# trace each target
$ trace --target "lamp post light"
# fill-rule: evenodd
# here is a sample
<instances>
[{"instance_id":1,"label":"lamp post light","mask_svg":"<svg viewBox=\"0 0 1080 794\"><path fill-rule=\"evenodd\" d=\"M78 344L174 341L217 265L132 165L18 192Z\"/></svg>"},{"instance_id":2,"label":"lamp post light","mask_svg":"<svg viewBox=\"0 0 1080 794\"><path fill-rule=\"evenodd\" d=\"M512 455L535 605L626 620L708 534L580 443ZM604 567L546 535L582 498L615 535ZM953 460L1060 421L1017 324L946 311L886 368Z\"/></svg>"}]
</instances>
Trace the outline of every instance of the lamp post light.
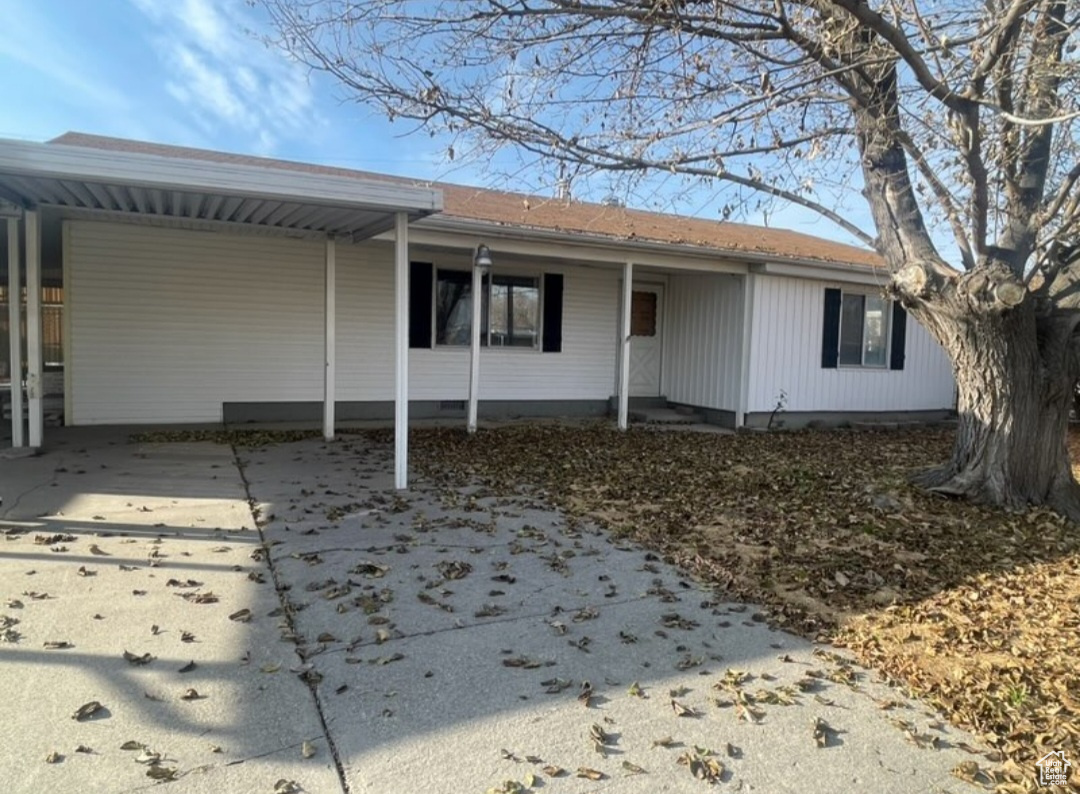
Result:
<instances>
[{"instance_id":1,"label":"lamp post light","mask_svg":"<svg viewBox=\"0 0 1080 794\"><path fill-rule=\"evenodd\" d=\"M475 250L473 262L471 299L472 303L471 344L469 394L467 416L467 432L471 434L476 432L477 426L480 354L482 311L482 297L483 279L493 266L490 249L481 243Z\"/></svg>"}]
</instances>

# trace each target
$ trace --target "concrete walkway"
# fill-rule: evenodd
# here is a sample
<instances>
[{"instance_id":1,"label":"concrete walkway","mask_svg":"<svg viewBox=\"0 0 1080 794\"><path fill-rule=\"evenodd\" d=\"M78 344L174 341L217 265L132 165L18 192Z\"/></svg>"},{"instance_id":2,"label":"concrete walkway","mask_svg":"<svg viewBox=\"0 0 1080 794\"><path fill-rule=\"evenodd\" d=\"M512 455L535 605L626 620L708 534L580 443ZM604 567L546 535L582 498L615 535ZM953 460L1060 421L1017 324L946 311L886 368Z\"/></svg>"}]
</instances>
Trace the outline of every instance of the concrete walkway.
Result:
<instances>
[{"instance_id":1,"label":"concrete walkway","mask_svg":"<svg viewBox=\"0 0 1080 794\"><path fill-rule=\"evenodd\" d=\"M949 774L960 762L985 760L960 748L977 743L843 659L769 627L753 606L724 603L648 553L566 518L528 496L439 490L421 482L405 495L390 490L390 451L353 436L331 444L311 441L238 451L209 444L132 445L123 434L66 430L54 450L39 458L0 462L0 531L4 532L0 576L10 641L0 643L1 774L12 792L135 791L156 783L147 773L178 777L168 791L260 792L289 791L460 794L466 792L697 792L716 777L721 790L775 792L960 792L974 789ZM77 708L94 700L105 707L85 721L71 719Z\"/></svg>"}]
</instances>

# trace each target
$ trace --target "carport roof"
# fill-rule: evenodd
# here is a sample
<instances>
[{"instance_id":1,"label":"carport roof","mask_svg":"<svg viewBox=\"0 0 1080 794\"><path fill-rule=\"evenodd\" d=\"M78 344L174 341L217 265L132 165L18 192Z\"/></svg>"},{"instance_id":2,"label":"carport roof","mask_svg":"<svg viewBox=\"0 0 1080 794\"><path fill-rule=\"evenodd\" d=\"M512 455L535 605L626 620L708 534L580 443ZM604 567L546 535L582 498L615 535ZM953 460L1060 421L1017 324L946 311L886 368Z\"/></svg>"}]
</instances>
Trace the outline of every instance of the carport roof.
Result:
<instances>
[{"instance_id":1,"label":"carport roof","mask_svg":"<svg viewBox=\"0 0 1080 794\"><path fill-rule=\"evenodd\" d=\"M442 191L428 187L282 169L267 163L225 163L148 153L100 149L51 143L46 144L0 139L0 197L25 208L53 205L75 214L135 215L150 220L182 220L197 224L240 224L265 231L288 230L308 234L347 235L359 240L391 229L397 212L406 212L412 220L442 211Z\"/></svg>"}]
</instances>

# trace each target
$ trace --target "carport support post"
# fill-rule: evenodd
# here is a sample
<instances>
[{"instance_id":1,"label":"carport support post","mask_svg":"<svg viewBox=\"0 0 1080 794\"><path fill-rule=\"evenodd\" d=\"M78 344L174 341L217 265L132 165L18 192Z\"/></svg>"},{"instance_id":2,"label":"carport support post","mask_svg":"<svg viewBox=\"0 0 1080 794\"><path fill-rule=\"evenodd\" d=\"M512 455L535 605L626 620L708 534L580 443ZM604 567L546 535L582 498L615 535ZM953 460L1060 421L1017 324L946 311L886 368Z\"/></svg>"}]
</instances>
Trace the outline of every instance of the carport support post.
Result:
<instances>
[{"instance_id":1,"label":"carport support post","mask_svg":"<svg viewBox=\"0 0 1080 794\"><path fill-rule=\"evenodd\" d=\"M11 402L12 446L17 448L24 446L22 373L21 272L18 218L7 218L8 304L8 326L10 330L10 368Z\"/></svg>"},{"instance_id":2,"label":"carport support post","mask_svg":"<svg viewBox=\"0 0 1080 794\"><path fill-rule=\"evenodd\" d=\"M40 448L43 442L44 419L42 393L42 367L43 361L41 311L41 292L42 288L41 273L40 216L37 210L25 212L24 221L26 267L27 317L27 389L29 424L29 447Z\"/></svg>"},{"instance_id":3,"label":"carport support post","mask_svg":"<svg viewBox=\"0 0 1080 794\"><path fill-rule=\"evenodd\" d=\"M395 218L395 430L394 482L398 490L408 488L408 372L409 286L408 221L408 213L398 212Z\"/></svg>"},{"instance_id":4,"label":"carport support post","mask_svg":"<svg viewBox=\"0 0 1080 794\"><path fill-rule=\"evenodd\" d=\"M332 237L327 237L325 244L325 258L324 355L325 359L324 382L323 429L324 440L333 440L335 433L336 364L336 243Z\"/></svg>"},{"instance_id":5,"label":"carport support post","mask_svg":"<svg viewBox=\"0 0 1080 794\"><path fill-rule=\"evenodd\" d=\"M625 431L628 426L628 396L630 357L632 295L633 285L633 262L627 261L623 268L623 284L620 321L621 327L619 352L620 356L618 400L618 428Z\"/></svg>"}]
</instances>

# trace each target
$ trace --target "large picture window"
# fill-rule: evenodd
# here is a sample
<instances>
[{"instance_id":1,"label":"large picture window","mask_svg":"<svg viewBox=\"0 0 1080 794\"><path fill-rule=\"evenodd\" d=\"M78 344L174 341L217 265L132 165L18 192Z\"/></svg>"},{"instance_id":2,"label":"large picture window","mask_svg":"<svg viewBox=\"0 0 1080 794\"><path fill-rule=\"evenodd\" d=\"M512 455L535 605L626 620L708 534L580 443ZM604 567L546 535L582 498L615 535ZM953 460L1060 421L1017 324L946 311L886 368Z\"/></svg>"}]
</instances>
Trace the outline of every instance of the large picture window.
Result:
<instances>
[{"instance_id":1,"label":"large picture window","mask_svg":"<svg viewBox=\"0 0 1080 794\"><path fill-rule=\"evenodd\" d=\"M858 366L884 368L887 363L888 326L885 300L880 296L844 293L842 297L840 321L839 366Z\"/></svg>"},{"instance_id":2,"label":"large picture window","mask_svg":"<svg viewBox=\"0 0 1080 794\"><path fill-rule=\"evenodd\" d=\"M540 283L538 278L494 274L484 277L481 295L481 344L494 347L537 348L539 341L540 311ZM472 301L472 274L467 271L438 270L435 285L435 309L434 326L435 344L442 346L467 346L471 343Z\"/></svg>"}]
</instances>

